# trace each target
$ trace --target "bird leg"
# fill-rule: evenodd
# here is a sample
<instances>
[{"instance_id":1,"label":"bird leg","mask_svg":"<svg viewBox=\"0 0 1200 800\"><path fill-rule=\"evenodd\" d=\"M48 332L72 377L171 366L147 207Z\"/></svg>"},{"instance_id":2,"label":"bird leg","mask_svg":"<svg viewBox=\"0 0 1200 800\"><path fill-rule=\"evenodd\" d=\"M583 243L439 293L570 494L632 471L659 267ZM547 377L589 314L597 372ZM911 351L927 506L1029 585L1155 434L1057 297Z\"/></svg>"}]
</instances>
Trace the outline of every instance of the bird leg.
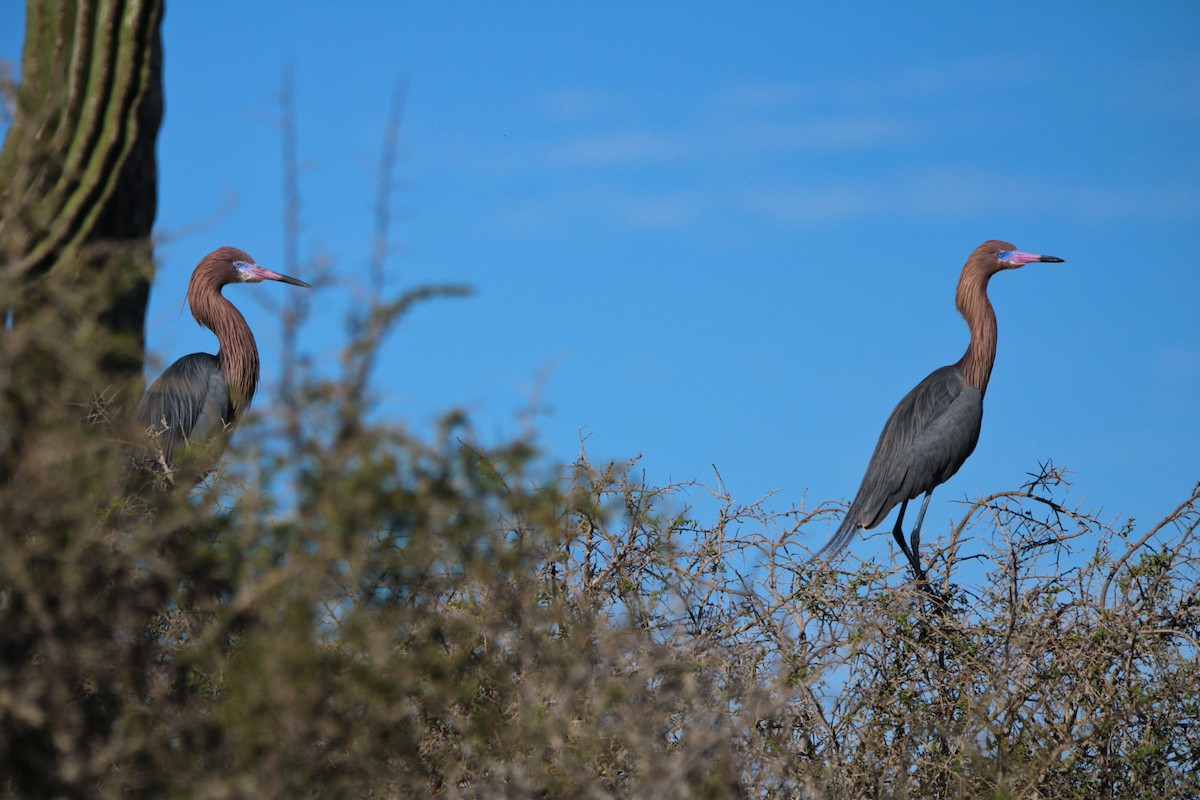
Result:
<instances>
[{"instance_id":1,"label":"bird leg","mask_svg":"<svg viewBox=\"0 0 1200 800\"><path fill-rule=\"evenodd\" d=\"M924 517L931 498L932 488L926 493L913 530L911 534L911 551L919 565L920 532Z\"/></svg>"},{"instance_id":2,"label":"bird leg","mask_svg":"<svg viewBox=\"0 0 1200 800\"><path fill-rule=\"evenodd\" d=\"M912 553L906 540L902 528L903 520L907 507L908 500L907 499L902 502L893 531L893 536L910 564L914 564L914 559Z\"/></svg>"},{"instance_id":3,"label":"bird leg","mask_svg":"<svg viewBox=\"0 0 1200 800\"><path fill-rule=\"evenodd\" d=\"M913 536L913 545L911 549L905 538L902 528L904 515L907 508L908 499L902 502L893 532L893 536L913 569L915 577L923 582L926 578L917 553L919 546L919 533L920 517ZM924 515L925 506L923 505L920 516ZM928 493L925 500L927 505L928 499Z\"/></svg>"}]
</instances>

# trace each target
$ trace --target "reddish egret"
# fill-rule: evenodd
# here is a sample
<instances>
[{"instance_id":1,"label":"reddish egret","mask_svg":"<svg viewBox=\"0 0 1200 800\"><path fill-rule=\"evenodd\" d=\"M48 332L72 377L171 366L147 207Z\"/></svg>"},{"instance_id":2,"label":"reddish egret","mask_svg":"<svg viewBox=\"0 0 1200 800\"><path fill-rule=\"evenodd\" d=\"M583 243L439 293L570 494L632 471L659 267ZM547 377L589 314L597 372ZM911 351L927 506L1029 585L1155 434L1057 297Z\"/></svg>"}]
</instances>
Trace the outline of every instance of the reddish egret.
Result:
<instances>
[{"instance_id":1,"label":"reddish egret","mask_svg":"<svg viewBox=\"0 0 1200 800\"><path fill-rule=\"evenodd\" d=\"M997 320L985 289L991 276L1005 269L1015 269L1032 262L1063 262L1057 257L1020 252L1009 242L990 240L979 246L966 261L957 286L956 305L970 328L970 340L964 356L956 363L933 371L900 401L885 424L858 491L838 531L817 555L835 555L844 549L860 528L871 529L878 525L898 503L901 507L892 533L919 580L925 579L919 555L920 529L933 489L955 474L975 448L980 433L984 397L995 358L997 342ZM902 525L908 502L924 492L925 496L911 535L911 549L903 536Z\"/></svg>"},{"instance_id":2,"label":"reddish egret","mask_svg":"<svg viewBox=\"0 0 1200 800\"><path fill-rule=\"evenodd\" d=\"M204 472L214 464L224 445L223 434L249 406L258 385L260 365L255 339L244 317L221 293L222 286L232 283L256 283L269 280L310 288L306 282L260 267L245 251L223 246L203 258L192 274L187 293L188 304L197 322L215 333L219 344L217 355L195 353L176 360L150 387L138 406L137 417L140 424L155 431L162 459L155 459L159 469L172 469L181 447L194 443L216 447L213 452L206 454Z\"/></svg>"}]
</instances>

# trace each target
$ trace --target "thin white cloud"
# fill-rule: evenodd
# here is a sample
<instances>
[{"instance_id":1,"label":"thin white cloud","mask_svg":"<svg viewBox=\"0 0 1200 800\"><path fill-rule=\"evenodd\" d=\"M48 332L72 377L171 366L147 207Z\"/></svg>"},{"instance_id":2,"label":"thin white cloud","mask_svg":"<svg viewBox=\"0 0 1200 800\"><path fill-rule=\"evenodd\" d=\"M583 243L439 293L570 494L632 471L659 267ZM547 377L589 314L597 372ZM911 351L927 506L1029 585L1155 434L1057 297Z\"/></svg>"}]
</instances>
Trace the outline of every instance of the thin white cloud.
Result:
<instances>
[{"instance_id":1,"label":"thin white cloud","mask_svg":"<svg viewBox=\"0 0 1200 800\"><path fill-rule=\"evenodd\" d=\"M688 193L665 194L635 197L614 206L615 213L624 219L626 223L639 228L676 228L697 223L703 219L706 211L704 198Z\"/></svg>"},{"instance_id":2,"label":"thin white cloud","mask_svg":"<svg viewBox=\"0 0 1200 800\"><path fill-rule=\"evenodd\" d=\"M531 99L531 105L535 113L552 121L563 122L572 122L597 118L611 110L617 102L610 93L580 89L561 89L540 94Z\"/></svg>"},{"instance_id":3,"label":"thin white cloud","mask_svg":"<svg viewBox=\"0 0 1200 800\"><path fill-rule=\"evenodd\" d=\"M758 83L721 87L697 105L692 119L657 125L629 123L630 115L640 113L615 98L588 91L551 93L538 98L543 110L569 124L542 126L536 139L459 143L460 165L496 176L515 174L538 189L501 213L523 229L566 224L578 215L637 228L679 228L694 224L720 224L733 216L756 217L786 226L812 226L865 217L949 219L1024 211L1097 222L1128 218L1195 219L1200 216L1200 190L1181 180L1174 185L1106 186L1085 176L996 174L988 168L949 163L936 144L975 135L974 126L991 124L972 111L961 111L947 99L1038 81L1040 66L986 57L943 68L907 70L863 80ZM873 153L885 153L884 159L868 160Z\"/></svg>"},{"instance_id":4,"label":"thin white cloud","mask_svg":"<svg viewBox=\"0 0 1200 800\"><path fill-rule=\"evenodd\" d=\"M1124 218L1200 219L1200 188L1151 186L1126 191L1102 186L1059 183L1037 192L1021 192L1020 187L1040 184L1033 176L1025 180L1009 175L991 175L972 169L934 167L913 173L882 176L878 179L790 186L749 191L744 197L744 206L778 222L811 225L860 216L885 215L903 218L952 219L991 213L1009 213L1017 196L1022 209L1056 216L1101 222Z\"/></svg>"},{"instance_id":5,"label":"thin white cloud","mask_svg":"<svg viewBox=\"0 0 1200 800\"><path fill-rule=\"evenodd\" d=\"M493 137L480 141L474 136L444 137L434 146L445 150L457 164L487 173L519 172L527 175L530 170L631 167L650 164L701 170L720 164L828 150L870 150L890 148L921 141L931 126L907 112L815 109L788 113L786 118L737 110L730 96L715 102L701 103L694 118L668 127L614 121L613 108L624 107L613 98L590 92L565 91L540 95L533 103L536 114L549 121L534 127L537 135ZM751 106L763 102L763 96L789 91L783 88L764 87L743 89ZM582 132L580 121L592 123Z\"/></svg>"},{"instance_id":6,"label":"thin white cloud","mask_svg":"<svg viewBox=\"0 0 1200 800\"><path fill-rule=\"evenodd\" d=\"M696 146L688 137L645 131L620 131L570 139L548 147L544 152L544 159L551 164L576 166L581 164L600 165L615 165L676 160L694 155Z\"/></svg>"},{"instance_id":7,"label":"thin white cloud","mask_svg":"<svg viewBox=\"0 0 1200 800\"><path fill-rule=\"evenodd\" d=\"M751 214L785 224L815 225L869 214L878 210L879 195L862 186L850 185L827 185L753 190L742 194L737 200L737 204Z\"/></svg>"},{"instance_id":8,"label":"thin white cloud","mask_svg":"<svg viewBox=\"0 0 1200 800\"><path fill-rule=\"evenodd\" d=\"M785 124L747 120L679 131L623 129L572 137L529 151L525 169L540 164L553 167L603 167L694 163L698 170L722 161L741 161L763 156L774 157L833 149L866 150L893 147L916 140L922 128L907 119L883 116L838 116Z\"/></svg>"},{"instance_id":9,"label":"thin white cloud","mask_svg":"<svg viewBox=\"0 0 1200 800\"><path fill-rule=\"evenodd\" d=\"M1012 202L1018 187L1037 183L1031 178L1026 182L1009 175L991 175L972 169L933 167L922 171L843 181L777 182L771 185L730 187L723 183L699 181L693 185L672 190L629 183L599 187L578 185L503 209L505 224L520 224L525 229L571 224L580 217L640 229L678 229L697 224L725 224L732 218L755 218L785 226L810 227L878 217L933 220L1008 214L1018 207L1027 212L1101 223L1127 218L1187 219L1200 217L1200 190L1162 187L1123 191L1097 186L1055 184L1045 190L1021 195L1019 207Z\"/></svg>"},{"instance_id":10,"label":"thin white cloud","mask_svg":"<svg viewBox=\"0 0 1200 800\"><path fill-rule=\"evenodd\" d=\"M876 116L838 116L788 124L750 123L739 131L735 141L748 151L782 151L800 152L821 149L871 149L894 146L915 139L921 131L922 127L908 120L880 115Z\"/></svg>"},{"instance_id":11,"label":"thin white cloud","mask_svg":"<svg viewBox=\"0 0 1200 800\"><path fill-rule=\"evenodd\" d=\"M946 95L966 90L974 94L1007 86L1014 87L1039 81L1039 64L1006 56L984 56L937 67L914 67L864 78L823 77L814 80L741 82L723 86L712 94L709 104L717 113L766 113L811 111L822 108L827 114L838 109L905 105L944 100Z\"/></svg>"},{"instance_id":12,"label":"thin white cloud","mask_svg":"<svg viewBox=\"0 0 1200 800\"><path fill-rule=\"evenodd\" d=\"M705 193L693 191L632 191L626 188L612 186L582 190L568 190L551 198L508 204L496 211L496 220L501 226L529 232L548 229L585 217L598 223L607 223L635 229L677 229L702 222L713 213L716 207Z\"/></svg>"}]
</instances>

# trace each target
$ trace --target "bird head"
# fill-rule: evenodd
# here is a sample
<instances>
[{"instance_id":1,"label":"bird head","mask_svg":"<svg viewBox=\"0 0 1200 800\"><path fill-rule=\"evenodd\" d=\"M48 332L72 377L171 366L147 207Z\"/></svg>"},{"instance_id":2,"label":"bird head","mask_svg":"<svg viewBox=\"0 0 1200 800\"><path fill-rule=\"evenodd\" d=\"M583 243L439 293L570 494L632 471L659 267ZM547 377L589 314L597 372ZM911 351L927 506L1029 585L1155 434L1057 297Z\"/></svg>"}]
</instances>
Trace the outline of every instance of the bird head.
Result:
<instances>
[{"instance_id":1,"label":"bird head","mask_svg":"<svg viewBox=\"0 0 1200 800\"><path fill-rule=\"evenodd\" d=\"M237 280L242 282L255 283L265 280L271 280L307 288L311 288L310 284L295 278L269 270L258 265L252 261L237 261L231 262L238 276Z\"/></svg>"},{"instance_id":2,"label":"bird head","mask_svg":"<svg viewBox=\"0 0 1200 800\"><path fill-rule=\"evenodd\" d=\"M231 247L222 247L214 251L204 258L196 268L193 279L205 274L219 285L238 282L255 283L270 280L307 288L312 288L309 284L298 279L259 266L247 252Z\"/></svg>"},{"instance_id":3,"label":"bird head","mask_svg":"<svg viewBox=\"0 0 1200 800\"><path fill-rule=\"evenodd\" d=\"M977 259L985 264L988 271L992 273L1007 269L1015 269L1034 262L1044 262L1061 263L1065 260L1054 256L1030 253L1018 251L1015 245L1001 240L990 240L978 247L972 255L972 261Z\"/></svg>"}]
</instances>

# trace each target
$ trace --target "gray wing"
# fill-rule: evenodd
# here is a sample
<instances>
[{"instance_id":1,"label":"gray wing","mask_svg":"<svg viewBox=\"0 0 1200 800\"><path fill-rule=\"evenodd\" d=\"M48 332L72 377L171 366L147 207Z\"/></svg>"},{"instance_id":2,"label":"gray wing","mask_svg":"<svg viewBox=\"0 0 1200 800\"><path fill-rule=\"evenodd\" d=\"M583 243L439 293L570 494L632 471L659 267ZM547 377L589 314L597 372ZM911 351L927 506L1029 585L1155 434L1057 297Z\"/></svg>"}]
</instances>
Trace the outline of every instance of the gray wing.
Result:
<instances>
[{"instance_id":1,"label":"gray wing","mask_svg":"<svg viewBox=\"0 0 1200 800\"><path fill-rule=\"evenodd\" d=\"M900 502L917 497L945 481L958 470L974 450L978 440L982 419L982 394L964 381L957 367L952 365L935 370L900 401L885 424L859 489L839 529L821 552L842 550L860 528L874 528Z\"/></svg>"},{"instance_id":2,"label":"gray wing","mask_svg":"<svg viewBox=\"0 0 1200 800\"><path fill-rule=\"evenodd\" d=\"M951 477L963 464L977 444L982 418L982 396L978 390L965 383L956 365L934 371L903 398L889 417L870 461L861 486L851 507L861 527L871 528L879 524L895 505L923 494Z\"/></svg>"},{"instance_id":3,"label":"gray wing","mask_svg":"<svg viewBox=\"0 0 1200 800\"><path fill-rule=\"evenodd\" d=\"M137 414L138 422L147 428L153 428L167 464L173 466L177 454L188 442L208 440L223 430L234 416L225 378L220 369L216 357L208 354L197 353L183 357L170 366L149 388L139 404Z\"/></svg>"}]
</instances>

